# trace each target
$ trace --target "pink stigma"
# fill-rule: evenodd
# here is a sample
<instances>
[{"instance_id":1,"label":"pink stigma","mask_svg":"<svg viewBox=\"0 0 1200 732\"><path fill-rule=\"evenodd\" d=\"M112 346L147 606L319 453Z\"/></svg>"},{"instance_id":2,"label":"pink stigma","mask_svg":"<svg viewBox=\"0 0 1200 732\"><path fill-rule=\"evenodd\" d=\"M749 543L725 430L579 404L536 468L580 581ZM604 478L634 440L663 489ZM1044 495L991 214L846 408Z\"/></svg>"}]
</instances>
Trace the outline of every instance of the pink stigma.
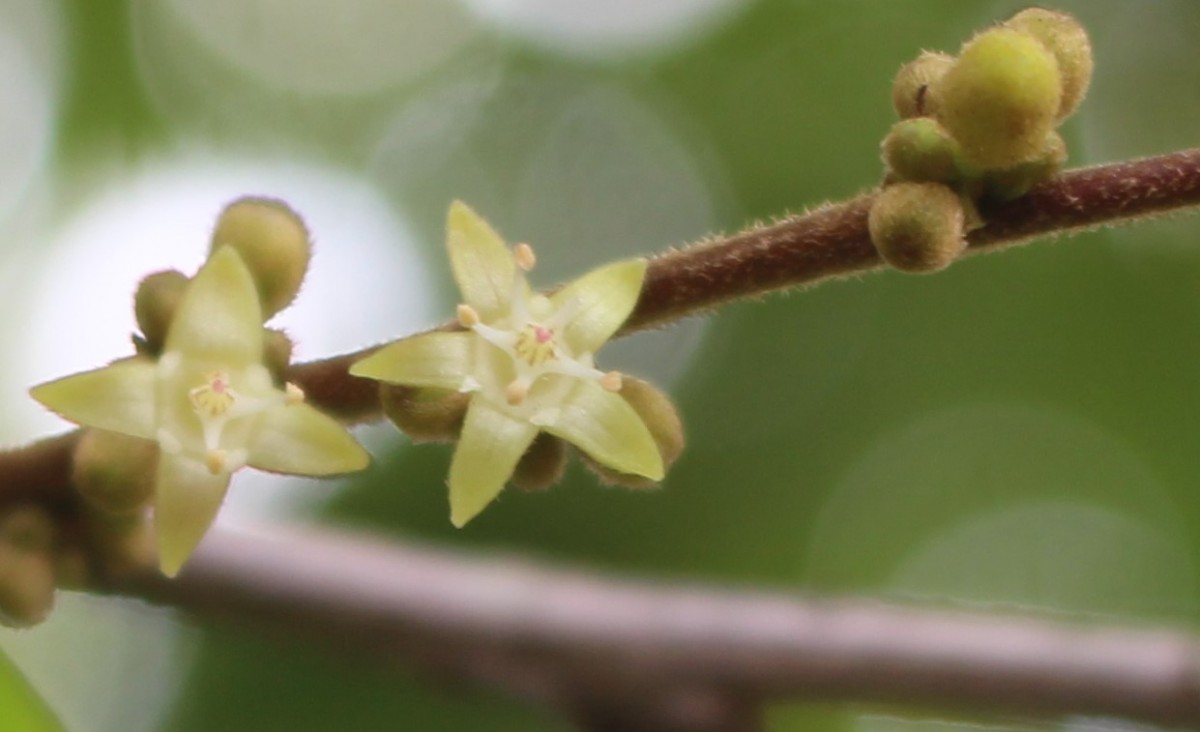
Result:
<instances>
[{"instance_id":1,"label":"pink stigma","mask_svg":"<svg viewBox=\"0 0 1200 732\"><path fill-rule=\"evenodd\" d=\"M543 344L553 339L553 331L545 327L537 326L535 329L535 336L538 343Z\"/></svg>"},{"instance_id":2,"label":"pink stigma","mask_svg":"<svg viewBox=\"0 0 1200 732\"><path fill-rule=\"evenodd\" d=\"M226 383L221 379L214 379L211 383L211 387L212 391L218 394L224 393L226 388Z\"/></svg>"}]
</instances>

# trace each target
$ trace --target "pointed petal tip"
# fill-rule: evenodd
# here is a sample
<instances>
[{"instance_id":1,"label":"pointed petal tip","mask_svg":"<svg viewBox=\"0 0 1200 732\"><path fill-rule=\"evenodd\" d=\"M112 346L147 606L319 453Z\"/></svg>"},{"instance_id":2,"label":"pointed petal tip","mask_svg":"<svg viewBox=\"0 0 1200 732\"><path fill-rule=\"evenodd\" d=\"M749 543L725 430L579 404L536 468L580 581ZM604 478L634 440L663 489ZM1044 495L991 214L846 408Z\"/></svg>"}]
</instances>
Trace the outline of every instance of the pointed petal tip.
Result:
<instances>
[{"instance_id":1,"label":"pointed petal tip","mask_svg":"<svg viewBox=\"0 0 1200 732\"><path fill-rule=\"evenodd\" d=\"M31 397L45 408L66 420L80 425L99 428L143 438L152 438L155 432L154 387L156 370L153 362L131 359L93 370L70 375L34 386L28 392Z\"/></svg>"},{"instance_id":2,"label":"pointed petal tip","mask_svg":"<svg viewBox=\"0 0 1200 732\"><path fill-rule=\"evenodd\" d=\"M450 497L450 522L457 529L462 529L482 512L491 503L491 499L480 502L473 497L467 496L462 493L451 490Z\"/></svg>"},{"instance_id":3,"label":"pointed petal tip","mask_svg":"<svg viewBox=\"0 0 1200 732\"><path fill-rule=\"evenodd\" d=\"M653 465L648 465L646 471L641 473L644 477L657 483L662 481L665 477L665 468L660 455L659 458Z\"/></svg>"},{"instance_id":4,"label":"pointed petal tip","mask_svg":"<svg viewBox=\"0 0 1200 732\"><path fill-rule=\"evenodd\" d=\"M353 364L350 370L351 375L389 383L456 390L469 374L473 335L465 332L429 332L392 342Z\"/></svg>"},{"instance_id":5,"label":"pointed petal tip","mask_svg":"<svg viewBox=\"0 0 1200 732\"><path fill-rule=\"evenodd\" d=\"M159 567L162 574L169 579L174 579L178 574L187 558L185 557L169 557L164 555L160 557Z\"/></svg>"},{"instance_id":6,"label":"pointed petal tip","mask_svg":"<svg viewBox=\"0 0 1200 732\"><path fill-rule=\"evenodd\" d=\"M379 355L384 349L380 350L353 363L348 370L348 373L353 376L378 380L384 380L380 368L382 360Z\"/></svg>"}]
</instances>

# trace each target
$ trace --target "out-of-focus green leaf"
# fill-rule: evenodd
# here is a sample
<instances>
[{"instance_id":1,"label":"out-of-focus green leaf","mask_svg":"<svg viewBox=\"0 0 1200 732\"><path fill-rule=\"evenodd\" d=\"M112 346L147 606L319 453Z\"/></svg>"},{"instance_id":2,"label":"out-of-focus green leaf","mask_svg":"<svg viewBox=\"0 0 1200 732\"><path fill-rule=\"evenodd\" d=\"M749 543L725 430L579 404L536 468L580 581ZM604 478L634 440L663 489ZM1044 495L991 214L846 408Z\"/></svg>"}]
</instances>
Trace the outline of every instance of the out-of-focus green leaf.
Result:
<instances>
[{"instance_id":1,"label":"out-of-focus green leaf","mask_svg":"<svg viewBox=\"0 0 1200 732\"><path fill-rule=\"evenodd\" d=\"M8 732L64 732L64 727L47 705L17 668L4 654L0 652L0 728Z\"/></svg>"}]
</instances>

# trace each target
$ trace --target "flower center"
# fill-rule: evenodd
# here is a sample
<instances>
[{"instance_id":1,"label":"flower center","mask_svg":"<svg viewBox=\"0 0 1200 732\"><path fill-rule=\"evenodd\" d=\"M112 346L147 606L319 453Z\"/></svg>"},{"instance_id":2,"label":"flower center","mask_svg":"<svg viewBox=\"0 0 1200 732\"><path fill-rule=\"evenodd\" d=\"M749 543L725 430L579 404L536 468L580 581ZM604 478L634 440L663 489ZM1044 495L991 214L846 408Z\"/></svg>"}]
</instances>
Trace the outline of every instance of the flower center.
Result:
<instances>
[{"instance_id":1,"label":"flower center","mask_svg":"<svg viewBox=\"0 0 1200 732\"><path fill-rule=\"evenodd\" d=\"M564 349L555 334L564 332L581 309L579 302L572 301L560 306L558 310L539 322L532 318L529 290L524 274L532 269L536 261L532 248L525 244L518 244L513 252L516 269L509 304L510 313L499 321L508 327L499 327L483 323L478 312L468 304L460 304L457 311L459 324L473 331L484 340L505 352L513 359L517 377L505 386L504 397L509 404L515 406L524 402L533 383L544 374L558 374L597 381L607 390L620 391L622 378L618 372L603 372L593 367L590 354L573 354ZM460 391L476 391L481 381L468 375Z\"/></svg>"},{"instance_id":2,"label":"flower center","mask_svg":"<svg viewBox=\"0 0 1200 732\"><path fill-rule=\"evenodd\" d=\"M189 390L189 399L194 409L201 421L217 419L226 415L237 399L236 394L229 387L227 375L220 371L215 371L206 375L207 383Z\"/></svg>"},{"instance_id":3,"label":"flower center","mask_svg":"<svg viewBox=\"0 0 1200 732\"><path fill-rule=\"evenodd\" d=\"M203 462L212 474L233 472L245 464L248 454L246 446L228 447L222 446L222 436L229 421L257 414L277 406L300 403L304 400L304 393L293 384L287 384L285 392L269 387L269 376L263 375L264 384L261 390L253 385L258 382L253 375L243 374L244 386L255 393L243 394L232 387L229 373L223 370L214 370L205 374L203 383L187 390L187 397L193 412L201 427ZM157 436L162 449L175 454L187 449L177 432L160 423ZM160 358L160 368L169 380L181 365L180 353L167 353Z\"/></svg>"},{"instance_id":4,"label":"flower center","mask_svg":"<svg viewBox=\"0 0 1200 732\"><path fill-rule=\"evenodd\" d=\"M527 325L518 332L514 346L515 356L534 368L556 357L553 331L543 326L531 323Z\"/></svg>"}]
</instances>

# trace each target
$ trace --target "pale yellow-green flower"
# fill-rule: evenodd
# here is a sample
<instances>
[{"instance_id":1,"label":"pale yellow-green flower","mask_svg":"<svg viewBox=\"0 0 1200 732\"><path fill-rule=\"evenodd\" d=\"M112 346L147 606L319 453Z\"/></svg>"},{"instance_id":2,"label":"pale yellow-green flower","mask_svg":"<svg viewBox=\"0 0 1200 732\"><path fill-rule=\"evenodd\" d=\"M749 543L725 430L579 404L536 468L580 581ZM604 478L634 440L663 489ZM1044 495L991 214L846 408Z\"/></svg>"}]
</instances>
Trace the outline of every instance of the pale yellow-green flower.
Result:
<instances>
[{"instance_id":1,"label":"pale yellow-green flower","mask_svg":"<svg viewBox=\"0 0 1200 732\"><path fill-rule=\"evenodd\" d=\"M457 311L464 332L433 332L398 341L355 364L350 373L390 383L470 393L471 397L449 474L451 521L460 527L486 507L500 492L538 433L543 431L570 442L600 464L619 472L661 481L664 471L663 459L647 424L620 394L621 374L597 370L592 356L627 319L638 298L647 268L644 260L622 261L596 269L547 297L531 290L524 274L534 266L534 252L523 243L510 250L496 232L466 205L455 201L449 212L447 245L456 282L465 301Z\"/></svg>"},{"instance_id":2,"label":"pale yellow-green flower","mask_svg":"<svg viewBox=\"0 0 1200 732\"><path fill-rule=\"evenodd\" d=\"M368 465L368 455L340 424L303 402L303 394L293 385L278 389L264 364L262 309L252 276L237 252L229 246L218 249L188 285L168 330L162 355L157 361L142 356L47 383L30 390L34 398L63 417L78 424L156 441L160 448L155 487L155 516L161 570L170 577L176 574L209 528L224 498L232 473L245 466L278 473L319 476L356 471Z\"/></svg>"}]
</instances>

